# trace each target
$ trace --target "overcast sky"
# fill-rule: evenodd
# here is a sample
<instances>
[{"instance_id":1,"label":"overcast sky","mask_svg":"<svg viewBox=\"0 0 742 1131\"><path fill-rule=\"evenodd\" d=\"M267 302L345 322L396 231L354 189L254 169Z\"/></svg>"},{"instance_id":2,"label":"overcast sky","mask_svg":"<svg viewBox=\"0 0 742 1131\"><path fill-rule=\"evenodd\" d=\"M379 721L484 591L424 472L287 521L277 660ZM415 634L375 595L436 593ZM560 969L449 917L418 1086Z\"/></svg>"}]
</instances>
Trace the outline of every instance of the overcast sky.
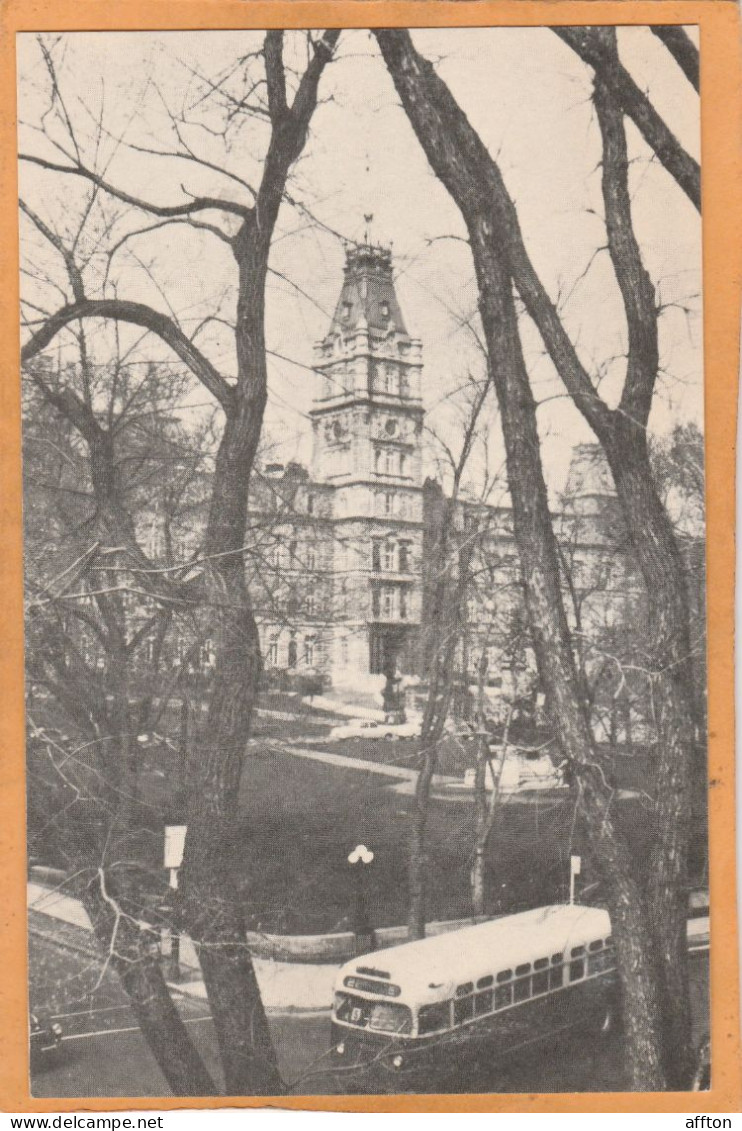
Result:
<instances>
[{"instance_id":1,"label":"overcast sky","mask_svg":"<svg viewBox=\"0 0 742 1131\"><path fill-rule=\"evenodd\" d=\"M290 190L327 227L317 226L288 205L283 207L271 261L279 275L271 276L267 305L268 347L295 363L271 357L268 431L281 439L283 458L308 458L306 413L318 385L309 370L312 342L324 334L340 288L343 259L341 236L361 239L365 213L373 213L372 238L394 246L399 295L409 331L422 338L426 365L423 386L431 424L450 431L456 427L446 396L482 365L470 331L459 324L477 309L472 266L460 215L430 170L401 108L370 33L344 31L335 60L326 71L307 149L291 177ZM590 72L551 31L539 28L415 31L417 47L433 60L497 160L516 203L530 254L552 296L562 295L565 321L589 370L602 375L606 396L614 398L622 380L626 324L606 251L600 187L598 130L590 104ZM105 126L98 150L110 182L160 203L178 203L186 192L250 199L235 183L191 164L139 154L111 138L159 149L171 144L162 99L174 108L193 99L199 86L192 73L219 75L233 59L260 45L256 32L68 34L56 48L61 86L82 144L92 146L95 117L103 99ZM700 221L694 209L628 123L635 222L643 253L664 309L661 320L662 378L651 423L658 432L677 420L702 421L703 390L700 303ZM117 254L110 278L119 296L171 308L191 330L224 297L220 312L227 317L233 304L235 273L229 250L212 235L170 226L127 242ZM645 27L620 30L622 58L689 151L700 157L698 98L662 45ZM538 400L547 474L554 490L562 485L572 443L593 437L563 393L531 327L524 326L526 356ZM57 231L64 232L87 195L85 183L21 166L21 192ZM48 102L46 75L34 36L18 36L20 119L37 127ZM267 130L253 118L230 143L230 169L254 181ZM228 373L234 368L228 334L212 326L198 339L205 352ZM22 232L32 271L50 270L62 281L53 255L24 222ZM55 156L39 130L20 126L22 150ZM200 126L188 136L211 159L222 159L221 143ZM28 298L52 308L61 300L47 287L26 283ZM118 235L148 223L139 212L119 219ZM104 260L94 257L89 269L92 290L100 278Z\"/></svg>"}]
</instances>

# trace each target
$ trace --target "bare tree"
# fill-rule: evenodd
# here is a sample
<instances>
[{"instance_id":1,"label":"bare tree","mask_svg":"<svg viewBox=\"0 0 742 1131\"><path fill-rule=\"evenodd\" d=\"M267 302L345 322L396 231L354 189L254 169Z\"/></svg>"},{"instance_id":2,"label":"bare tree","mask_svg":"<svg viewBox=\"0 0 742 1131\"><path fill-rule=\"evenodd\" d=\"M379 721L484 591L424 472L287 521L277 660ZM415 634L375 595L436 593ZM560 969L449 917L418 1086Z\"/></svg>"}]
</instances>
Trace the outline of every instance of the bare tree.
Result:
<instances>
[{"instance_id":1,"label":"bare tree","mask_svg":"<svg viewBox=\"0 0 742 1131\"><path fill-rule=\"evenodd\" d=\"M426 891L429 872L425 847L431 788L438 761L439 749L451 703L455 679L455 658L461 642L461 630L469 581L469 546L454 536L460 517L459 497L462 481L476 437L481 414L488 392L488 384L484 381L475 391L463 432L460 451L456 454L447 449L450 464L451 488L448 494L439 493L435 516L431 515L428 532L429 544L426 550L427 574L426 615L435 637L426 671L428 690L421 727L420 770L416 781L408 850L408 889L409 895L408 928L410 939L424 938L426 919Z\"/></svg>"},{"instance_id":2,"label":"bare tree","mask_svg":"<svg viewBox=\"0 0 742 1131\"><path fill-rule=\"evenodd\" d=\"M258 52L240 60L219 82L199 76L205 98L215 98L223 112L223 137L235 121L258 120L267 134L257 187L227 165L201 158L186 138L183 120L170 116L175 149L153 151L213 171L217 191L161 206L113 183L86 157L63 96L50 48L41 46L48 72L50 105L66 139L55 144L60 158L24 152L20 159L58 177L81 179L90 185L90 210L96 201L118 202L154 218L150 228L175 223L210 233L229 248L238 279L233 338L237 379L229 380L170 315L146 303L109 294L105 285L91 298L79 239L67 240L28 208L25 214L60 257L66 270L68 291L57 310L29 312L30 334L21 352L27 366L66 327L79 327L92 318L141 327L175 353L220 407L224 421L217 449L201 556L185 581L154 570L123 498L111 430L99 421L93 406L67 385L54 389L38 369L34 378L45 399L76 429L89 448L92 485L101 528L158 603L199 600L210 607L216 663L207 713L197 735L198 757L192 760L182 892L184 924L197 945L229 1094L274 1094L283 1090L251 959L246 947L240 902L223 852L235 823L244 752L261 669L258 635L245 580L244 556L247 528L247 488L261 432L267 384L264 302L272 237L291 168L302 152L317 102L318 84L339 36L338 30L306 35L306 63L300 74L287 73L283 31L268 31ZM110 930L121 920L112 876L101 872L98 887L100 911L111 919ZM180 1094L208 1093L203 1071L189 1080L174 1074L169 1083ZM225 195L225 184L240 187L235 199ZM98 140L105 130L101 118L96 125Z\"/></svg>"},{"instance_id":3,"label":"bare tree","mask_svg":"<svg viewBox=\"0 0 742 1131\"><path fill-rule=\"evenodd\" d=\"M181 560L187 557L194 513L202 503L208 450L202 426L189 435L176 419L188 381L168 367L117 364L97 372L88 361L59 373L36 358L24 391L24 508L26 549L26 663L28 675L29 849L43 861L64 867L88 912L107 967L118 972L142 1031L172 1090L214 1088L170 997L153 945L156 930L142 930L142 922L156 923L163 892L157 858L161 833L160 814L151 802L146 760L150 733L166 732L169 701L182 690L189 651L197 651L202 638L198 612L184 603L154 600L101 527L92 479L91 449L40 390L68 390L96 405L99 417L109 421L123 507L138 518L138 536L148 544L154 569L172 570L174 551Z\"/></svg>"},{"instance_id":4,"label":"bare tree","mask_svg":"<svg viewBox=\"0 0 742 1131\"><path fill-rule=\"evenodd\" d=\"M612 795L596 763L592 736L576 669L559 581L558 555L541 464L534 400L523 356L513 291L513 277L522 293L521 279L513 264L512 244L519 231L515 212L495 162L431 64L419 55L406 31L382 30L375 33L403 106L436 174L457 202L467 226L480 295L480 312L488 353L491 380L498 395L507 460L507 470L527 605L536 656L552 724L564 758L569 760L578 779L580 805L592 847L603 873L617 945L618 964L623 988L629 1074L633 1087L656 1088L666 1086L670 1062L664 1023L663 997L649 912L630 852L615 825L611 809ZM684 987L684 954L676 945L672 956L679 959L680 990ZM679 821L671 830L673 844L666 858L676 865L675 840ZM590 381L582 396L594 404L597 395ZM672 930L677 933L678 916L672 915Z\"/></svg>"}]
</instances>

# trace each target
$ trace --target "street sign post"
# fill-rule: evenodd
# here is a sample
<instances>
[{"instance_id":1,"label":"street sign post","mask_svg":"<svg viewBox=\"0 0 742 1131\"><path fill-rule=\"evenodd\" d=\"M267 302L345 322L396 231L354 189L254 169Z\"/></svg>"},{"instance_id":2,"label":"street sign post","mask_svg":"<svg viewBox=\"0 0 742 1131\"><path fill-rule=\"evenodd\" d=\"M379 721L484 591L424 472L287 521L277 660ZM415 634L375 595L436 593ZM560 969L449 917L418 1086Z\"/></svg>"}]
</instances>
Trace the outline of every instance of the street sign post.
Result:
<instances>
[{"instance_id":1,"label":"street sign post","mask_svg":"<svg viewBox=\"0 0 742 1131\"><path fill-rule=\"evenodd\" d=\"M164 867L170 871L169 883L171 888L178 889L178 871L182 863L187 829L187 825L165 825L164 854Z\"/></svg>"},{"instance_id":2,"label":"street sign post","mask_svg":"<svg viewBox=\"0 0 742 1131\"><path fill-rule=\"evenodd\" d=\"M570 892L569 903L574 905L575 897L575 882L576 876L580 874L581 870L581 857L578 855L572 855L570 858Z\"/></svg>"},{"instance_id":3,"label":"street sign post","mask_svg":"<svg viewBox=\"0 0 742 1131\"><path fill-rule=\"evenodd\" d=\"M166 825L164 832L164 866L169 872L169 886L175 892L178 888L178 873L183 861L187 825ZM180 937L174 922L169 929L169 956L166 977L172 981L178 981L181 975L180 964ZM177 907L174 899L172 913L173 917L177 916Z\"/></svg>"}]
</instances>

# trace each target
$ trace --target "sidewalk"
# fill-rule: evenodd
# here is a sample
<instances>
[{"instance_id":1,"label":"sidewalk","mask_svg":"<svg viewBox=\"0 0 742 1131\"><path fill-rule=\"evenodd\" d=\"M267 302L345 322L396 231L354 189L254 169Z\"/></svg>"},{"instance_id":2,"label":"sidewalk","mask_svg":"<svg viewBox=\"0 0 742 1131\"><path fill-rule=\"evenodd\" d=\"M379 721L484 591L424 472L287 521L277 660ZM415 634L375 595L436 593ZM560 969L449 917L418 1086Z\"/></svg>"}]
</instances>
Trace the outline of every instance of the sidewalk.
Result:
<instances>
[{"instance_id":1,"label":"sidewalk","mask_svg":"<svg viewBox=\"0 0 742 1131\"><path fill-rule=\"evenodd\" d=\"M334 980L342 962L314 963L302 960L290 962L253 955L253 962L266 1012L275 1015L325 1013L331 1009ZM27 906L37 920L41 915L89 936L92 927L81 902L57 890L31 880L27 886ZM171 989L181 994L203 1000L206 995L194 946L187 936L181 935L180 964L184 974L181 981L169 984ZM689 951L705 951L709 949L709 917L702 910L708 907L708 892L697 892L695 902L701 914L688 920ZM404 942L406 935L405 927L383 928L377 932L377 938L388 946ZM429 934L443 933L473 923L471 919L428 924ZM335 943L347 942L351 936L323 936ZM60 944L75 947L70 931ZM318 936L309 936L300 940L315 946ZM37 930L40 934L53 940L53 936Z\"/></svg>"},{"instance_id":2,"label":"sidewalk","mask_svg":"<svg viewBox=\"0 0 742 1131\"><path fill-rule=\"evenodd\" d=\"M287 963L254 956L253 962L266 1012L275 1015L305 1014L330 1011L334 979L340 964ZM27 906L34 912L86 932L92 931L90 921L81 903L68 895L32 881L27 886ZM190 997L205 999L206 993L193 944L187 936L181 936L180 962L184 976L182 981L168 984L172 990Z\"/></svg>"}]
</instances>

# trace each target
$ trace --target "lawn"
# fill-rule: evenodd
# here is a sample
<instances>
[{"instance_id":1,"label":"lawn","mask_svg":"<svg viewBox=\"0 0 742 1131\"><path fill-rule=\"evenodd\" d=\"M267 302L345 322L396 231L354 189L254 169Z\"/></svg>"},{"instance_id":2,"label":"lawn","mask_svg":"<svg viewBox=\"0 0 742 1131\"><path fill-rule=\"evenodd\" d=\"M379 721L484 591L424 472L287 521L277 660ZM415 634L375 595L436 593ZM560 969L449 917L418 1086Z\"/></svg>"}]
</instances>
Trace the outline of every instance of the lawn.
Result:
<instances>
[{"instance_id":1,"label":"lawn","mask_svg":"<svg viewBox=\"0 0 742 1131\"><path fill-rule=\"evenodd\" d=\"M398 791L399 781L381 773L327 765L295 756L275 743L276 738L323 735L321 728L260 715L246 753L240 800L240 819L232 842L223 846L241 890L249 927L289 933L317 933L347 927L352 895L347 853L360 841L376 854L367 874L368 900L372 922L378 927L403 923L406 915L406 849L412 797ZM505 805L490 843L487 911L494 913L532 906L566 897L570 853L584 855L581 883L592 899L600 899L601 889L587 857L571 800L543 797L532 803ZM428 830L429 872L429 915L431 919L463 917L470 914L469 879L474 829L474 805L463 799L431 802ZM183 818L174 802L180 780L179 758L174 748L152 742L143 748L143 793L152 809L136 853L158 875L162 859L162 823ZM328 743L331 752L361 757L373 763L414 766L418 744L412 741ZM652 826L647 811L638 800L616 804L639 858L645 853ZM440 772L461 775L474 758L472 743L447 739L441 760ZM270 702L269 710L285 710L290 704Z\"/></svg>"},{"instance_id":2,"label":"lawn","mask_svg":"<svg viewBox=\"0 0 742 1131\"><path fill-rule=\"evenodd\" d=\"M357 843L365 843L375 854L367 879L370 916L375 926L404 923L406 910L406 847L412 798L393 791L397 783L377 773L331 767L254 744L248 757L241 792L241 822L233 845L225 847L233 859L251 926L288 932L314 933L346 926L351 900L351 881L346 856ZM573 805L568 798L557 801L544 798L527 805L505 805L489 849L488 911L492 913L528 907L566 898L570 853L585 853L580 830L574 823ZM431 919L463 917L470 914L469 879L474 828L474 807L460 800L432 802L428 830L430 870L429 914ZM646 814L637 802L623 802L622 807L633 840L642 852L648 832ZM583 888L599 883L585 857L581 879ZM591 899L599 898L600 887L592 887Z\"/></svg>"}]
</instances>

